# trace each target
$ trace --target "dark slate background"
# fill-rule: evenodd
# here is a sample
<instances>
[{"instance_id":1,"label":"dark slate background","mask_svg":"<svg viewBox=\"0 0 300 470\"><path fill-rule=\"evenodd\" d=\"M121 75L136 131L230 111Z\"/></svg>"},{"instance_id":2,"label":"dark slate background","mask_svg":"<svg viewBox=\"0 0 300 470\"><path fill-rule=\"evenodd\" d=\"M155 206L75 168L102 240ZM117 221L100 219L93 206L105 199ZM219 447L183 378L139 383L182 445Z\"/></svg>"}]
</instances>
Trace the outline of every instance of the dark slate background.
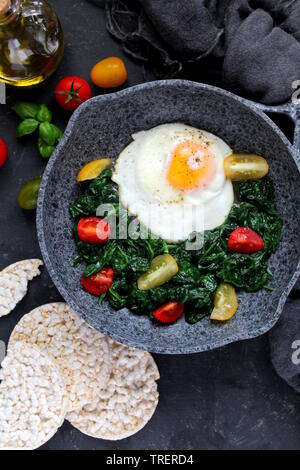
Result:
<instances>
[{"instance_id":1,"label":"dark slate background","mask_svg":"<svg viewBox=\"0 0 300 470\"><path fill-rule=\"evenodd\" d=\"M104 449L108 450L159 449L173 450L188 449L299 449L300 437L300 396L276 375L270 360L268 337L264 335L259 338L233 344L212 352L181 356L155 355L161 374L161 379L159 383L160 401L153 419L141 432L130 438L116 443L89 438L65 423L53 439L45 445L43 449ZM43 86L34 90L8 90L8 104L0 106L0 134L7 142L9 149L8 161L0 171L0 269L18 260L40 256L35 227L35 214L21 211L16 202L18 190L25 181L42 174L45 164L39 156L31 138L16 142L15 133L18 120L10 110L10 104L18 99L48 103L54 112L54 120L63 127L67 124L68 116L56 106L53 97L56 82L65 75L78 74L88 79L90 68L104 56L117 55L125 60L129 76L127 87L144 81L142 66L134 63L123 54L121 47L108 36L102 11L91 3L78 0L51 0L61 20L65 31L66 47L63 61L57 73ZM28 295L9 316L0 319L0 340L7 341L14 326L23 314L44 303L62 300L46 271L43 267L42 276L31 282ZM291 140L293 127L286 117L273 117ZM204 81L207 74L199 65L197 70L190 70L185 77ZM100 92L94 88L95 94Z\"/></svg>"}]
</instances>

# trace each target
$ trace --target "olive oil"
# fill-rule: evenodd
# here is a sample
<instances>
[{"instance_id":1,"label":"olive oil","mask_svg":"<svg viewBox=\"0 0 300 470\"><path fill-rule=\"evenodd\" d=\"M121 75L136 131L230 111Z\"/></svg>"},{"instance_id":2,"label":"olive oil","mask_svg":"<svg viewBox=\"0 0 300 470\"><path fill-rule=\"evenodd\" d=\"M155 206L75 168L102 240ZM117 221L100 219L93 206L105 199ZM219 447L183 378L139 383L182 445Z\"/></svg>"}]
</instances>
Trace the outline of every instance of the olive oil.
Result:
<instances>
[{"instance_id":1,"label":"olive oil","mask_svg":"<svg viewBox=\"0 0 300 470\"><path fill-rule=\"evenodd\" d=\"M64 49L64 37L62 28L60 22L51 6L44 0L0 0L0 80L10 85L21 87L36 85L42 82L50 76L57 68L62 58Z\"/></svg>"}]
</instances>

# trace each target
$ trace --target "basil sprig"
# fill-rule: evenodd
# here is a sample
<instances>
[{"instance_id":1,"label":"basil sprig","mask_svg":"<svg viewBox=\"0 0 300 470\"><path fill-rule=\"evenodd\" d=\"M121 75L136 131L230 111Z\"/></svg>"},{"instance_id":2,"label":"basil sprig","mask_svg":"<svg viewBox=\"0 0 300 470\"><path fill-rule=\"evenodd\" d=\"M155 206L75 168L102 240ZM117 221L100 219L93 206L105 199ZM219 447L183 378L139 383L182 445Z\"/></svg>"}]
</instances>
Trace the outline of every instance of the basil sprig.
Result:
<instances>
[{"instance_id":1,"label":"basil sprig","mask_svg":"<svg viewBox=\"0 0 300 470\"><path fill-rule=\"evenodd\" d=\"M17 129L17 138L32 134L39 128L38 147L39 152L43 159L48 159L52 154L57 144L60 140L63 134L60 128L51 122L52 120L52 113L45 104L38 105L33 103L23 102L18 102L12 108L13 110L22 120Z\"/></svg>"}]
</instances>

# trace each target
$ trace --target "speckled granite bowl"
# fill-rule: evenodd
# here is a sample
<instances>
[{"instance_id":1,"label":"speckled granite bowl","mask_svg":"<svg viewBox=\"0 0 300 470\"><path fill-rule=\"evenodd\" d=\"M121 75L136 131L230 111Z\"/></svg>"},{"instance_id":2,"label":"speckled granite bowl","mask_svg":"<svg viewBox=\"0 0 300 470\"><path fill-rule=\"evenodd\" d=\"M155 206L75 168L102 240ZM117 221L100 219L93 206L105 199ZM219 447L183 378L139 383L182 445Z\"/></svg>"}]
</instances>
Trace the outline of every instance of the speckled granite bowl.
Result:
<instances>
[{"instance_id":1,"label":"speckled granite bowl","mask_svg":"<svg viewBox=\"0 0 300 470\"><path fill-rule=\"evenodd\" d=\"M300 181L299 164L293 156L292 147L282 133L263 112L252 107L244 100L224 91L208 86L180 80L168 80L141 85L114 94L95 97L81 106L73 115L63 138L45 170L38 202L37 227L41 250L50 275L65 300L94 328L128 345L159 353L190 353L213 349L234 341L255 337L269 330L278 319L288 294L299 274ZM72 269L71 261L75 254L75 247L72 237L72 223L68 208L70 202L79 194L79 186L75 181L79 170L86 162L105 154L115 158L131 140L131 134L142 129L148 129L159 124L179 121L204 129L222 137L234 150L258 153L264 155L270 163L270 175L275 184L278 209L284 220L282 239L279 250L270 260L270 267L274 274L272 282L274 289L273 293L263 290L253 294L239 293L239 310L235 317L226 324L212 324L208 317L192 326L182 320L171 326L156 326L146 316L136 316L126 309L116 312L106 303L99 306L96 299L81 289L79 280L83 266Z\"/></svg>"}]
</instances>

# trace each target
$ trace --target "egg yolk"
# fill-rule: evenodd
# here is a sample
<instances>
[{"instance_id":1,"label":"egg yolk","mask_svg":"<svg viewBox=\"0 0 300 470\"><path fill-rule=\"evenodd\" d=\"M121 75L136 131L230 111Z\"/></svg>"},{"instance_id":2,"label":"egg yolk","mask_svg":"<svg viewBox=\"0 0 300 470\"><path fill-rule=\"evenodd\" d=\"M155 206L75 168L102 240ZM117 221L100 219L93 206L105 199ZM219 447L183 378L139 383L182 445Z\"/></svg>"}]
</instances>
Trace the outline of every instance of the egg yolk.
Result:
<instances>
[{"instance_id":1,"label":"egg yolk","mask_svg":"<svg viewBox=\"0 0 300 470\"><path fill-rule=\"evenodd\" d=\"M173 152L171 161L168 169L167 178L170 185L177 190L192 190L192 189L205 187L212 179L216 175L217 166L216 159L206 144L192 141L185 141L176 146Z\"/></svg>"}]
</instances>

